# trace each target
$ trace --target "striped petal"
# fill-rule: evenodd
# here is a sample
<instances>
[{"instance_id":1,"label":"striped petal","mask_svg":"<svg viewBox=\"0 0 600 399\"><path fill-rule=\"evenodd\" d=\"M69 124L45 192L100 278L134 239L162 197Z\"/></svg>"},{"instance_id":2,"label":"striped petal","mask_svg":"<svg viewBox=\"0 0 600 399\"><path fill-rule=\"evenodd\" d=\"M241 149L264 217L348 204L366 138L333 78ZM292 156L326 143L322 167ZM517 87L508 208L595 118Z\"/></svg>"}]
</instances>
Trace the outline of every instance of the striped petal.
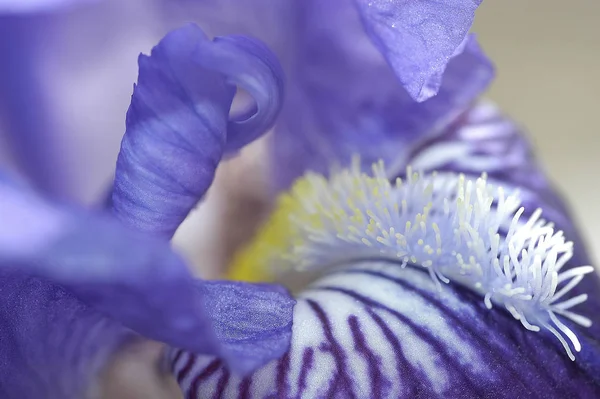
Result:
<instances>
[{"instance_id":1,"label":"striped petal","mask_svg":"<svg viewBox=\"0 0 600 399\"><path fill-rule=\"evenodd\" d=\"M278 113L282 94L282 74L278 63L271 52L260 42L243 36L227 36L210 41L196 25L190 25L169 33L153 50L150 56L139 56L140 74L127 115L126 130L118 159L112 199L114 212L120 220L138 230L169 239L188 213L203 196L212 182L216 168L224 154L236 151L269 129ZM232 101L237 85L254 97L255 105L242 114L229 116Z\"/></svg>"},{"instance_id":2,"label":"striped petal","mask_svg":"<svg viewBox=\"0 0 600 399\"><path fill-rule=\"evenodd\" d=\"M448 63L438 94L426 102L417 103L401 85L386 60L367 38L360 24L360 16L352 2L345 0L324 1L310 0L298 4L294 12L294 36L291 42L295 50L289 75L288 94L281 119L276 126L273 145L274 165L286 164L285 168L276 167L273 171L275 190L285 189L307 170L328 173L333 163L347 167L353 154L360 154L364 165L368 167L381 158L389 165L404 154L408 145L437 134L460 114L466 110L487 86L493 77L493 67L472 36L465 39Z\"/></svg>"},{"instance_id":3,"label":"striped petal","mask_svg":"<svg viewBox=\"0 0 600 399\"><path fill-rule=\"evenodd\" d=\"M244 379L231 372L217 359L172 351L170 358L173 371L188 398L260 398L273 397L296 398L403 398L470 397L508 398L538 396L551 398L574 397L595 397L600 395L600 383L597 360L600 346L586 343L581 359L571 362L551 334L526 332L506 311L488 310L480 299L468 291L444 285L440 292L428 275L412 268L400 268L398 264L369 262L331 272L299 294L294 314L293 336L290 352Z\"/></svg>"},{"instance_id":4,"label":"striped petal","mask_svg":"<svg viewBox=\"0 0 600 399\"><path fill-rule=\"evenodd\" d=\"M228 360L234 369L245 372L281 355L289 344L293 302L285 290L277 287L239 283L195 281L183 260L172 251L167 242L142 236L121 225L107 215L90 215L74 210L67 210L46 202L2 179L0 183L0 270L6 273L16 273L34 276L62 286L84 303L105 315L144 336L195 352L217 354ZM34 318L38 315L35 305L46 306L45 301L31 303Z\"/></svg>"},{"instance_id":5,"label":"striped petal","mask_svg":"<svg viewBox=\"0 0 600 399\"><path fill-rule=\"evenodd\" d=\"M547 218L551 220L571 238L576 232L564 203L558 195L538 164L531 146L523 129L507 117L492 103L483 103L473 108L464 114L440 134L411 146L406 156L397 160L397 164L402 171L409 165L416 169L426 171L446 171L462 173L472 176L479 176L483 171L493 180L511 189L518 188L530 213L538 207L542 208Z\"/></svg>"}]
</instances>

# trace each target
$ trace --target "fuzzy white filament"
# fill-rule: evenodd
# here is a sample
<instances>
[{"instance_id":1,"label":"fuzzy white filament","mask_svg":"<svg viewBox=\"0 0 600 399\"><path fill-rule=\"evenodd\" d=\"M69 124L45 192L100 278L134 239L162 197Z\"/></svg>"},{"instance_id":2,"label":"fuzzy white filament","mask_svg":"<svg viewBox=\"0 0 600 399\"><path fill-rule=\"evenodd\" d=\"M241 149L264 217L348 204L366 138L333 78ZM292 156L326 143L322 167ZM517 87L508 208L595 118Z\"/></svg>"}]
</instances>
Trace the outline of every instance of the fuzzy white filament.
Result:
<instances>
[{"instance_id":1,"label":"fuzzy white filament","mask_svg":"<svg viewBox=\"0 0 600 399\"><path fill-rule=\"evenodd\" d=\"M332 174L329 179L317 174L308 174L293 188L288 198L298 204L288 215L294 232L287 249L278 256L277 269L285 261L291 268L316 269L325 265L369 257L392 259L405 266L409 264L426 269L437 284L453 282L460 284L481 294L488 309L494 304L503 306L529 330L538 331L544 327L559 339L570 358L574 360L573 349L580 352L581 346L574 332L559 320L558 316L565 317L582 326L591 326L591 320L569 310L587 299L585 293L571 298L565 297L593 267L581 266L560 272L572 255L572 243L565 240L562 231L555 231L552 224L540 218L542 212L538 209L523 223L518 193L506 194L502 188L489 184L485 175L475 180L451 173L421 175L408 168L406 182L398 178L394 185L389 182L382 163L374 165L372 175L361 173L356 162L351 169Z\"/></svg>"}]
</instances>

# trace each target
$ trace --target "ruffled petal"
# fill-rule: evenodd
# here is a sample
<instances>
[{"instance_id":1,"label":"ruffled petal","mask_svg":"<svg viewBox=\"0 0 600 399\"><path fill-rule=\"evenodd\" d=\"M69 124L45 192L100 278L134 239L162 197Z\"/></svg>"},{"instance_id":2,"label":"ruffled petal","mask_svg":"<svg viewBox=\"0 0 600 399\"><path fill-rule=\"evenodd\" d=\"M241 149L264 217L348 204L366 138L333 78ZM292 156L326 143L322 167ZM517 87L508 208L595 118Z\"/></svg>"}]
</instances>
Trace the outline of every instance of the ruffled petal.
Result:
<instances>
[{"instance_id":1,"label":"ruffled petal","mask_svg":"<svg viewBox=\"0 0 600 399\"><path fill-rule=\"evenodd\" d=\"M28 193L18 190L5 180L0 180L0 218L2 225L0 232L0 267L4 270L31 274L62 286L88 305L146 337L196 352L218 354L229 360L232 367L245 371L281 354L289 342L293 302L284 290L278 288L241 284L234 291L229 283L207 283L193 279L184 262L170 248L167 242L131 231L105 215L74 214L46 203ZM240 327L239 338L220 333L235 324L235 320L223 320L220 311L225 306L236 310L228 315L260 319L265 323L259 326L245 325L249 330ZM267 347L262 342L267 337L273 338L275 345ZM266 296L274 308L264 306Z\"/></svg>"},{"instance_id":2,"label":"ruffled petal","mask_svg":"<svg viewBox=\"0 0 600 399\"><path fill-rule=\"evenodd\" d=\"M138 230L169 239L188 213L203 196L213 180L216 168L225 152L236 151L269 129L278 113L282 92L282 76L277 60L263 44L247 37L234 36L220 38L210 41L196 25L190 25L169 33L152 51L151 56L139 56L140 73L127 116L126 130L118 160L112 200L114 212L122 221ZM241 115L229 117L232 100L236 90L236 84L254 97L255 107Z\"/></svg>"},{"instance_id":3,"label":"ruffled petal","mask_svg":"<svg viewBox=\"0 0 600 399\"><path fill-rule=\"evenodd\" d=\"M482 0L452 0L448 1L426 0L402 0L398 1L380 0L355 0L367 33L377 48L381 51L411 97L418 101L423 101L437 94L443 79L443 74L450 59L461 53L463 42L473 22L475 10L480 5Z\"/></svg>"},{"instance_id":4,"label":"ruffled petal","mask_svg":"<svg viewBox=\"0 0 600 399\"><path fill-rule=\"evenodd\" d=\"M99 312L84 304L68 292L43 280L8 271L3 268L0 272L0 366L0 397L8 399L37 398L58 399L79 399L96 390L99 377L114 353L133 338L133 334L118 323L109 319Z\"/></svg>"},{"instance_id":5,"label":"ruffled petal","mask_svg":"<svg viewBox=\"0 0 600 399\"><path fill-rule=\"evenodd\" d=\"M72 189L64 154L68 149L63 137L57 132L57 123L50 113L39 72L39 54L43 40L39 40L44 33L39 27L44 25L44 20L35 16L12 16L0 15L0 53L2 57L0 64L0 104L3 109L3 123L0 127L0 138L8 148L8 152L18 168L39 190L52 197L64 199L72 195Z\"/></svg>"},{"instance_id":6,"label":"ruffled petal","mask_svg":"<svg viewBox=\"0 0 600 399\"><path fill-rule=\"evenodd\" d=\"M256 40L246 36L228 36L215 38L214 42L218 45L219 52L211 54L215 59L205 59L207 67L211 65L228 78L228 82L236 85L250 94L255 103L246 111L234 116L228 123L227 129L226 152L235 152L256 139L272 127L276 118L279 114L283 101L284 73L276 57L267 46Z\"/></svg>"},{"instance_id":7,"label":"ruffled petal","mask_svg":"<svg viewBox=\"0 0 600 399\"><path fill-rule=\"evenodd\" d=\"M415 102L398 81L393 71L362 31L357 10L346 0L337 0L324 2L308 0L299 5L295 14L294 60L289 75L288 95L281 118L276 127L273 146L275 168L273 172L276 191L284 189L308 169L326 174L335 163L347 167L353 154L359 154L364 165L368 167L380 158L390 166L405 153L407 145L436 135L471 104L493 79L493 66L481 51L474 37L467 38L460 48L460 52L449 62L438 95L423 103Z\"/></svg>"},{"instance_id":8,"label":"ruffled petal","mask_svg":"<svg viewBox=\"0 0 600 399\"><path fill-rule=\"evenodd\" d=\"M172 369L187 397L243 397L247 398L288 397L316 398L329 397L358 398L413 398L458 397L507 398L538 396L551 398L574 397L597 397L600 393L600 382L597 360L600 348L597 342L585 342L582 352L575 362L570 361L559 344L550 333L527 331L505 311L498 309L488 310L479 296L452 285L444 285L440 292L427 274L411 268L401 268L398 264L365 263L331 273L313 284L299 296L294 315L294 325L291 349L286 355L245 378L233 374L216 359L171 352Z\"/></svg>"}]
</instances>

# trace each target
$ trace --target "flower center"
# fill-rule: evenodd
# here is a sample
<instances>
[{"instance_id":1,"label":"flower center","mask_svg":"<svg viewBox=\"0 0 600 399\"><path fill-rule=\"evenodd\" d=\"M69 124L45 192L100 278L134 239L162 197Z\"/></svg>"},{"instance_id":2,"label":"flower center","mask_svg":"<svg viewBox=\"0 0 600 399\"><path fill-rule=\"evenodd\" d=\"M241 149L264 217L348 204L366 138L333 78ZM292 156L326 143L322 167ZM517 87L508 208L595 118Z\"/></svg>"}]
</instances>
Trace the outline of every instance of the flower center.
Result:
<instances>
[{"instance_id":1,"label":"flower center","mask_svg":"<svg viewBox=\"0 0 600 399\"><path fill-rule=\"evenodd\" d=\"M489 183L485 174L476 180L452 173L418 174L408 168L405 181L399 178L393 184L387 179L383 163L374 164L371 176L360 171L359 162L354 162L352 167L332 174L329 179L310 172L295 183L290 192L281 194L271 217L251 244L236 256L231 271L231 278L255 281L274 280L291 280L285 276L293 275L295 281L301 274L310 281L314 276L337 267L369 259L393 261L403 267L410 265L427 272L438 286L442 283L457 283L482 295L488 309L494 304L501 305L529 330L538 331L543 327L559 338L570 358L574 359L571 346L577 351L582 348L574 332L559 320L559 315L583 326L591 326L591 320L568 310L588 299L586 294L559 301L580 282L584 275L593 271L592 266L582 266L560 271L572 257L573 243L565 240L562 230L555 232L552 224L540 218L541 210L535 210L526 221L521 221L526 209L521 207L518 192L507 195L502 188Z\"/></svg>"}]
</instances>

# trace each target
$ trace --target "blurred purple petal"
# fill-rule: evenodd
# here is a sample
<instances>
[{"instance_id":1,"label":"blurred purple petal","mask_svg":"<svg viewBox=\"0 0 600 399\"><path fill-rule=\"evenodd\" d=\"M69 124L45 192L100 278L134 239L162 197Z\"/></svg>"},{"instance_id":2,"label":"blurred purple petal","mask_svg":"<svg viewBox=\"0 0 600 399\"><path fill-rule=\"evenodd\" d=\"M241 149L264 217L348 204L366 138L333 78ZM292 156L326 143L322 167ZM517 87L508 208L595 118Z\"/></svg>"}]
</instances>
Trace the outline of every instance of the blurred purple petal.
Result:
<instances>
[{"instance_id":1,"label":"blurred purple petal","mask_svg":"<svg viewBox=\"0 0 600 399\"><path fill-rule=\"evenodd\" d=\"M92 3L101 0L0 0L0 13L27 13L53 11L58 10L74 6Z\"/></svg>"},{"instance_id":2,"label":"blurred purple petal","mask_svg":"<svg viewBox=\"0 0 600 399\"><path fill-rule=\"evenodd\" d=\"M112 200L115 214L125 223L141 231L169 238L193 207L202 197L212 182L216 168L224 152L237 150L269 129L278 113L282 92L281 70L275 58L261 42L245 37L224 37L210 41L196 25L189 25L170 33L154 48L150 57L140 56L140 75L127 116L127 127L118 160ZM254 97L255 107L242 115L229 117L231 104L236 88L236 84Z\"/></svg>"},{"instance_id":3,"label":"blurred purple petal","mask_svg":"<svg viewBox=\"0 0 600 399\"><path fill-rule=\"evenodd\" d=\"M113 179L115 161L123 134L123 116L131 98L131 84L137 76L136 58L141 49L146 49L156 42L170 27L156 20L156 0L100 1L80 1L81 6L63 7L60 12L46 13L5 14L1 17L0 30L3 34L0 45L4 62L0 64L0 113L0 142L6 145L2 152L10 156L0 158L0 163L18 171L27 177L44 193L55 197L92 203Z\"/></svg>"},{"instance_id":4,"label":"blurred purple petal","mask_svg":"<svg viewBox=\"0 0 600 399\"><path fill-rule=\"evenodd\" d=\"M39 190L50 196L62 199L68 198L72 192L70 184L69 174L64 155L67 149L60 134L57 134L57 122L50 112L39 69L39 53L44 43L44 33L42 28L46 25L44 18L39 16L0 16L0 52L2 59L0 66L0 104L3 109L6 130L0 132L9 146L10 152L19 168Z\"/></svg>"},{"instance_id":5,"label":"blurred purple petal","mask_svg":"<svg viewBox=\"0 0 600 399\"><path fill-rule=\"evenodd\" d=\"M400 268L398 264L367 262L329 273L300 294L294 313L293 337L290 352L246 378L233 374L215 358L172 352L171 363L173 371L188 398L200 398L223 395L250 398L283 397L322 398L425 398L442 397L515 398L541 395L550 398L577 397L597 397L600 393L598 356L600 352L598 341L587 341L584 331L576 331L586 340L582 351L574 363L567 357L560 343L547 331L537 333L525 330L509 313L500 309L487 309L479 296L454 285L442 285L441 293L428 274L410 267Z\"/></svg>"},{"instance_id":6,"label":"blurred purple petal","mask_svg":"<svg viewBox=\"0 0 600 399\"><path fill-rule=\"evenodd\" d=\"M564 202L544 173L537 161L523 129L504 115L494 104L484 103L476 106L464 113L453 124L437 135L409 146L406 155L397 160L396 175L410 164L417 170L428 171L450 171L475 176L485 172L491 180L509 189L518 189L527 213L532 213L537 208L542 208L544 217L555 223L557 228L564 231L567 238L576 242L575 255L572 261L579 264L588 264L589 260L571 216Z\"/></svg>"},{"instance_id":7,"label":"blurred purple petal","mask_svg":"<svg viewBox=\"0 0 600 399\"><path fill-rule=\"evenodd\" d=\"M134 335L128 330L81 302L72 295L59 287L42 280L1 269L0 274L0 296L2 304L0 308L0 397L7 399L37 398L58 399L80 399L92 392L99 376L113 354Z\"/></svg>"},{"instance_id":8,"label":"blurred purple petal","mask_svg":"<svg viewBox=\"0 0 600 399\"><path fill-rule=\"evenodd\" d=\"M85 303L144 336L195 352L218 354L231 361L232 367L247 370L281 354L286 349L289 339L293 302L285 291L278 288L240 284L236 292L229 284L211 283L205 288L202 281L194 281L184 262L172 252L167 242L134 233L106 216L69 213L63 209L52 206L0 180L0 220L4 221L0 240L0 267L4 270L30 274L61 285ZM248 337L239 341L232 337L223 344L215 332L228 328L227 320L222 321L218 304L226 304L236 312L228 311L229 316L249 314L265 323L257 328L249 325ZM277 344L263 349L265 337L272 338ZM265 306L265 297L269 298L271 307Z\"/></svg>"},{"instance_id":9,"label":"blurred purple petal","mask_svg":"<svg viewBox=\"0 0 600 399\"><path fill-rule=\"evenodd\" d=\"M207 53L203 63L208 68L215 68L227 78L228 83L233 83L250 94L255 103L248 109L240 115L236 115L228 122L227 131L226 151L235 152L259 137L272 127L279 113L283 100L284 78L282 69L276 57L265 44L246 36L215 37L214 42L217 46L212 53Z\"/></svg>"},{"instance_id":10,"label":"blurred purple petal","mask_svg":"<svg viewBox=\"0 0 600 399\"><path fill-rule=\"evenodd\" d=\"M430 0L354 0L360 11L363 23L368 34L375 45L381 51L412 98L418 101L423 101L435 95L440 88L447 63L458 54L462 52L461 46L473 22L475 10L483 0L448 0L444 1Z\"/></svg>"},{"instance_id":11,"label":"blurred purple petal","mask_svg":"<svg viewBox=\"0 0 600 399\"><path fill-rule=\"evenodd\" d=\"M399 83L390 67L361 30L357 11L344 0L323 2L307 0L297 7L294 43L296 51L291 69L288 93L281 120L277 124L274 139L274 174L276 189L284 188L308 169L327 174L332 165L339 164L346 166L354 153L360 154L363 165L369 166L382 157L390 167L404 153L408 143L434 136L468 107L488 85L493 77L493 66L481 51L474 37L469 37L464 44L462 53L451 60L445 73L443 83L437 96L423 103L416 103Z\"/></svg>"}]
</instances>

